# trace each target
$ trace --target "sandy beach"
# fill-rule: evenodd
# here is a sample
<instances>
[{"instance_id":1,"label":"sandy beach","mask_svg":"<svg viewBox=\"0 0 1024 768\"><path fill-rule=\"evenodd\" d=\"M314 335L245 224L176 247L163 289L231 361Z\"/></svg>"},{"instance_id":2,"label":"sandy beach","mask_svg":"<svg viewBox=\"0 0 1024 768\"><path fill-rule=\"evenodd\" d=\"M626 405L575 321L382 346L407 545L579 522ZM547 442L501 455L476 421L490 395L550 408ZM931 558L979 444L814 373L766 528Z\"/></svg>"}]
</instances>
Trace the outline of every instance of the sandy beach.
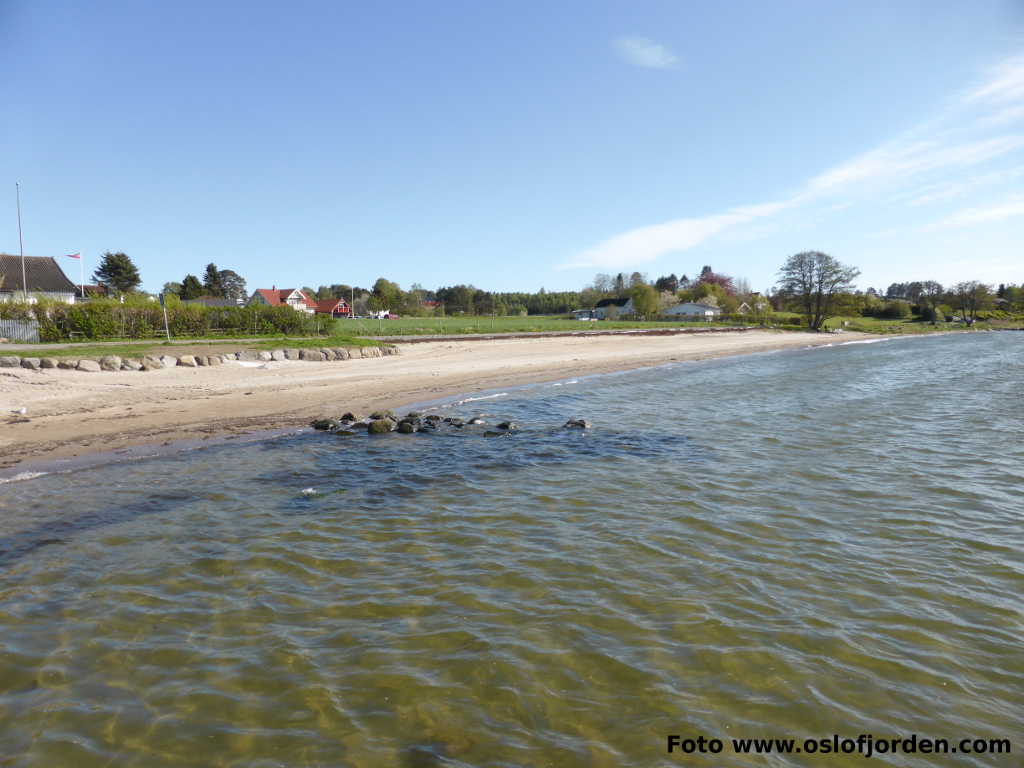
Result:
<instances>
[{"instance_id":1,"label":"sandy beach","mask_svg":"<svg viewBox=\"0 0 1024 768\"><path fill-rule=\"evenodd\" d=\"M617 371L675 361L694 360L781 349L826 345L840 340L833 336L757 330L736 333L664 336L613 336L441 341L401 344L398 356L334 362L272 362L256 368L237 363L214 368L178 368L142 373L87 373L78 371L9 369L0 372L0 412L6 420L0 430L0 469L18 468L29 463L183 440L198 440L259 430L298 427L315 417L404 405L459 394L586 374ZM12 416L12 410L27 408L25 416Z\"/></svg>"}]
</instances>

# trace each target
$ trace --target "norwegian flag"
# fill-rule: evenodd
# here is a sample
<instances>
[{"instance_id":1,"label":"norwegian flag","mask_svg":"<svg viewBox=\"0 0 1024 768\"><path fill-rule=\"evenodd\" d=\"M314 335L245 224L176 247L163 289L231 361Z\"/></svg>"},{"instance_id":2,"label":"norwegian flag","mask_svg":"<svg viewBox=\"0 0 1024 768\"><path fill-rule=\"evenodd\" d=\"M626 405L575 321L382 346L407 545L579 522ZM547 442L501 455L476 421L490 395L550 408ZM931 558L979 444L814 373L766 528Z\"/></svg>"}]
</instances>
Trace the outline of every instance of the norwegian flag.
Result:
<instances>
[{"instance_id":1,"label":"norwegian flag","mask_svg":"<svg viewBox=\"0 0 1024 768\"><path fill-rule=\"evenodd\" d=\"M79 253L70 254L64 255L68 258L79 259L81 258L80 251Z\"/></svg>"}]
</instances>

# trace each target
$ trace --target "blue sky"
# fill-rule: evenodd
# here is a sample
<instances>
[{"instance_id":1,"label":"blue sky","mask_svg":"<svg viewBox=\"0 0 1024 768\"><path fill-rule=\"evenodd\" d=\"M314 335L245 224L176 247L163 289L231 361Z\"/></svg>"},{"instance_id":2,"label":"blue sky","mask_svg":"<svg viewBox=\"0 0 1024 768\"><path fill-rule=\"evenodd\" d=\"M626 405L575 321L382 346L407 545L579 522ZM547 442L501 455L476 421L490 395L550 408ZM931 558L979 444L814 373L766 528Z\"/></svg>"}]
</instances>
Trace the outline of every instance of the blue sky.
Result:
<instances>
[{"instance_id":1,"label":"blue sky","mask_svg":"<svg viewBox=\"0 0 1024 768\"><path fill-rule=\"evenodd\" d=\"M212 262L243 274L250 288L338 283L371 284L378 276L431 288L462 281L493 290L577 289L599 272L698 273L703 263L766 289L786 255L820 249L861 268L863 288L916 279L1024 282L1024 7L1020 0L804 2L482 2L90 2L0 0L0 99L4 104L0 154L0 251L18 252L13 184L21 182L26 254L53 255L81 250L91 270L102 250L123 250L135 260L150 291Z\"/></svg>"}]
</instances>

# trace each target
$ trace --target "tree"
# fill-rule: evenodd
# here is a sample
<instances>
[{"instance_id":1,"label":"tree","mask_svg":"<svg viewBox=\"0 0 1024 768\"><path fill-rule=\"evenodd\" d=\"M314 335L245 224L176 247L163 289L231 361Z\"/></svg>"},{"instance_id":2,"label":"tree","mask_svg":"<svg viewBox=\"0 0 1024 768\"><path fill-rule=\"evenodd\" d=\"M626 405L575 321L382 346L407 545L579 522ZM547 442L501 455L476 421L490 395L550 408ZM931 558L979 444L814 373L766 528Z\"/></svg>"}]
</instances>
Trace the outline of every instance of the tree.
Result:
<instances>
[{"instance_id":1,"label":"tree","mask_svg":"<svg viewBox=\"0 0 1024 768\"><path fill-rule=\"evenodd\" d=\"M221 296L237 302L247 298L246 283L245 279L232 270L221 270L219 273L219 278L221 290Z\"/></svg>"},{"instance_id":2,"label":"tree","mask_svg":"<svg viewBox=\"0 0 1024 768\"><path fill-rule=\"evenodd\" d=\"M703 266L700 276L696 283L697 285L708 284L718 285L722 287L726 293L732 295L735 291L732 278L728 276L714 273L710 266Z\"/></svg>"},{"instance_id":3,"label":"tree","mask_svg":"<svg viewBox=\"0 0 1024 768\"><path fill-rule=\"evenodd\" d=\"M778 282L780 293L796 302L802 311L811 330L820 330L831 311L836 294L852 290L852 282L861 273L857 268L845 265L825 253L812 251L799 253L789 257L780 270Z\"/></svg>"},{"instance_id":4,"label":"tree","mask_svg":"<svg viewBox=\"0 0 1024 768\"><path fill-rule=\"evenodd\" d=\"M194 299L203 295L204 291L203 285L194 274L187 274L182 281L179 295L181 299L186 300Z\"/></svg>"},{"instance_id":5,"label":"tree","mask_svg":"<svg viewBox=\"0 0 1024 768\"><path fill-rule=\"evenodd\" d=\"M223 289L221 279L221 274L214 263L209 263L206 267L203 282L203 286L207 295L217 297L223 297Z\"/></svg>"},{"instance_id":6,"label":"tree","mask_svg":"<svg viewBox=\"0 0 1024 768\"><path fill-rule=\"evenodd\" d=\"M651 286L645 283L640 283L631 288L630 293L633 303L633 308L636 313L645 319L649 319L654 317L659 313L661 304L658 292Z\"/></svg>"},{"instance_id":7,"label":"tree","mask_svg":"<svg viewBox=\"0 0 1024 768\"><path fill-rule=\"evenodd\" d=\"M140 285L141 281L138 269L127 255L122 252L113 253L108 251L103 254L100 266L94 272L92 278L96 282L105 284L119 293L124 293L132 291Z\"/></svg>"},{"instance_id":8,"label":"tree","mask_svg":"<svg viewBox=\"0 0 1024 768\"><path fill-rule=\"evenodd\" d=\"M182 288L182 284L177 282L166 282L163 286L162 293L166 295L180 295Z\"/></svg>"},{"instance_id":9,"label":"tree","mask_svg":"<svg viewBox=\"0 0 1024 768\"><path fill-rule=\"evenodd\" d=\"M659 291L666 291L675 294L679 289L679 280L674 273L667 276L663 276L658 278L655 283L655 288Z\"/></svg>"},{"instance_id":10,"label":"tree","mask_svg":"<svg viewBox=\"0 0 1024 768\"><path fill-rule=\"evenodd\" d=\"M991 302L992 296L991 286L975 281L967 281L956 284L951 291L951 300L960 311L965 323L973 324L977 318L978 310L987 308Z\"/></svg>"},{"instance_id":11,"label":"tree","mask_svg":"<svg viewBox=\"0 0 1024 768\"><path fill-rule=\"evenodd\" d=\"M920 283L920 293L918 299L918 303L920 314L923 320L932 322L933 325L937 323L939 316L938 307L943 298L944 292L943 286L938 282L931 280L927 280Z\"/></svg>"},{"instance_id":12,"label":"tree","mask_svg":"<svg viewBox=\"0 0 1024 768\"><path fill-rule=\"evenodd\" d=\"M646 277L641 273L635 270L630 276L629 281L629 285L630 289L634 288L638 286L646 283Z\"/></svg>"}]
</instances>

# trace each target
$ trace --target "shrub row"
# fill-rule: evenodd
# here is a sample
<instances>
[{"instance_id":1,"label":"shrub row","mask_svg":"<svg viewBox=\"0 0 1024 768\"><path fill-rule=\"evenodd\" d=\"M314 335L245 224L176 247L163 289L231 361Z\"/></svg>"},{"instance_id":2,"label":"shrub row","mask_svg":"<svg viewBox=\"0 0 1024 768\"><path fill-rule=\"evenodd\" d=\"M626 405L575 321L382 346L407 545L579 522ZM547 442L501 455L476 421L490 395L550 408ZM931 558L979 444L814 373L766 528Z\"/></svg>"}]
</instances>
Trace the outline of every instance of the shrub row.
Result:
<instances>
[{"instance_id":1,"label":"shrub row","mask_svg":"<svg viewBox=\"0 0 1024 768\"><path fill-rule=\"evenodd\" d=\"M151 338L162 334L164 329L163 309L155 302L122 304L109 299L71 305L57 302L42 301L36 304L0 303L0 319L38 320L42 341L93 340L120 338ZM265 334L312 335L318 328L317 317L287 307L208 307L174 304L167 307L169 331L173 337L199 337L219 333L227 335L261 335Z\"/></svg>"}]
</instances>

